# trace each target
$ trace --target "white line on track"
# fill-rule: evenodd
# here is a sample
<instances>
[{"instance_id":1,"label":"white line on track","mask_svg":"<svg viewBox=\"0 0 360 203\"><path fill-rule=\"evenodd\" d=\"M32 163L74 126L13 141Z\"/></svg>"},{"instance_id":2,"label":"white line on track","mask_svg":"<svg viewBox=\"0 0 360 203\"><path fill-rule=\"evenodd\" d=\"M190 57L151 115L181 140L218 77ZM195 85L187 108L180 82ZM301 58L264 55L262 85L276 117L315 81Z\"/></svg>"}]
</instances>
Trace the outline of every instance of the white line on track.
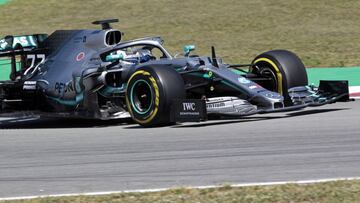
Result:
<instances>
[{"instance_id":1,"label":"white line on track","mask_svg":"<svg viewBox=\"0 0 360 203\"><path fill-rule=\"evenodd\" d=\"M0 198L0 201L19 200L34 199L38 198L61 197L85 196L94 196L109 195L123 193L145 193L160 192L173 189L177 189L174 187L172 188L168 188L146 189L129 190L115 191L92 192L86 193L78 193L58 194L48 195L30 196L8 197L4 198ZM262 186L282 185L289 184L308 184L321 183L337 181L352 180L360 180L360 177L350 177L346 178L341 176L340 178L318 179L309 180L291 181L266 182L249 183L235 184L230 184L231 187L241 187ZM209 185L207 186L180 187L187 189L202 189L219 188L225 185Z\"/></svg>"}]
</instances>

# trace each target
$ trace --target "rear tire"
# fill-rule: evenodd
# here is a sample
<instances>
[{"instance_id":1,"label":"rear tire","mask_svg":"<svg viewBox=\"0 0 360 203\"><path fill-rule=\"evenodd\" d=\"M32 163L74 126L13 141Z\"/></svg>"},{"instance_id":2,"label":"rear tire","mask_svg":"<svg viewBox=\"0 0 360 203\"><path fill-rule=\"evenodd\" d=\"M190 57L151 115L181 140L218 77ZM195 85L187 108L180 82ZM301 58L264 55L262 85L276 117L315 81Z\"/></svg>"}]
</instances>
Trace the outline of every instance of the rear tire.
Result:
<instances>
[{"instance_id":1,"label":"rear tire","mask_svg":"<svg viewBox=\"0 0 360 203\"><path fill-rule=\"evenodd\" d=\"M276 92L284 96L284 102L286 106L292 105L292 103L288 93L288 89L293 87L300 86L304 86L308 85L308 79L305 66L297 55L292 52L285 50L273 50L261 54L254 59L251 67L250 72L258 75L261 77L267 77L271 78L273 82L269 85L263 87L269 90Z\"/></svg>"},{"instance_id":2,"label":"rear tire","mask_svg":"<svg viewBox=\"0 0 360 203\"><path fill-rule=\"evenodd\" d=\"M126 101L128 110L135 122L145 127L162 126L171 124L171 115L170 113L173 100L185 98L185 93L184 82L182 78L175 70L170 67L156 67L151 66L138 69L131 75L128 84L126 94Z\"/></svg>"}]
</instances>

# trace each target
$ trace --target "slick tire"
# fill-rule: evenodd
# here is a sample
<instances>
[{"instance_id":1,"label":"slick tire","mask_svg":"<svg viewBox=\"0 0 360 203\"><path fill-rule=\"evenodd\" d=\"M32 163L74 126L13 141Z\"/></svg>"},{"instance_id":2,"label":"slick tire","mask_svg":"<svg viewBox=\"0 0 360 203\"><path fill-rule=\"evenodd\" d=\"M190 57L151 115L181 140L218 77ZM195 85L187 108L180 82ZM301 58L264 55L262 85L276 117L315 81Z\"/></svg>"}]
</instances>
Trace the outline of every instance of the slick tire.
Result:
<instances>
[{"instance_id":1,"label":"slick tire","mask_svg":"<svg viewBox=\"0 0 360 203\"><path fill-rule=\"evenodd\" d=\"M308 79L305 66L297 55L292 52L285 50L273 50L266 52L259 55L253 60L250 72L258 75L261 77L271 78L272 79L270 84L263 86L271 91L277 92L283 96L285 105L288 106L292 105L292 103L288 93L288 89L293 87L300 86L304 86L308 85Z\"/></svg>"},{"instance_id":2,"label":"slick tire","mask_svg":"<svg viewBox=\"0 0 360 203\"><path fill-rule=\"evenodd\" d=\"M135 122L145 127L163 126L172 124L171 121L171 107L173 100L185 98L185 93L184 82L181 76L171 67L158 67L150 66L137 69L129 78L126 94L126 101L128 110Z\"/></svg>"}]
</instances>

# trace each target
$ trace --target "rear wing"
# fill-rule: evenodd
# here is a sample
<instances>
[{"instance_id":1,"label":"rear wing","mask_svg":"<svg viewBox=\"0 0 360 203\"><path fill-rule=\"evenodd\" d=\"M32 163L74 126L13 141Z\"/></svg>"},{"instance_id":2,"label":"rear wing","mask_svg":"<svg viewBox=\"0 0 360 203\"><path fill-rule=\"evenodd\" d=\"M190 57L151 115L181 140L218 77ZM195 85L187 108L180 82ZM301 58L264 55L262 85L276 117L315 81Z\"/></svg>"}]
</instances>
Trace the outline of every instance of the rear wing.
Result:
<instances>
[{"instance_id":1,"label":"rear wing","mask_svg":"<svg viewBox=\"0 0 360 203\"><path fill-rule=\"evenodd\" d=\"M47 34L36 34L32 35L12 36L7 36L2 39L0 39L0 53L7 50L23 48L36 48L40 46L48 36Z\"/></svg>"},{"instance_id":2,"label":"rear wing","mask_svg":"<svg viewBox=\"0 0 360 203\"><path fill-rule=\"evenodd\" d=\"M9 81L9 80L13 81L17 79L21 78L25 70L35 63L36 56L28 56L33 55L43 48L41 48L44 41L48 36L45 34L35 34L33 35L11 36L7 36L1 39L0 40L0 81Z\"/></svg>"}]
</instances>

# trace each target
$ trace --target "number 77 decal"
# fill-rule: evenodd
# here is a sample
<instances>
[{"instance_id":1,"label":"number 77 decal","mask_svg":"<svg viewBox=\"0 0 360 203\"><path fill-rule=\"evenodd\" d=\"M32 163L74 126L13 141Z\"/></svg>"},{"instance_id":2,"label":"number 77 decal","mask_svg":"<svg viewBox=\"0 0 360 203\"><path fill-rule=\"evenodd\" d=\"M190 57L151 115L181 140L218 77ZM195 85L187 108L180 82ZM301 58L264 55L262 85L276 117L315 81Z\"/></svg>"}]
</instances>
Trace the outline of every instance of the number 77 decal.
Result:
<instances>
[{"instance_id":1,"label":"number 77 decal","mask_svg":"<svg viewBox=\"0 0 360 203\"><path fill-rule=\"evenodd\" d=\"M31 60L31 64L29 68L28 67L24 73L24 75L27 75L31 70L31 74L33 74L38 68L40 64L44 63L46 56L45 58L45 54L39 54L33 55L35 54L29 54L31 55L27 55L27 60ZM36 64L36 60L38 59L42 59L41 60L40 62Z\"/></svg>"}]
</instances>

